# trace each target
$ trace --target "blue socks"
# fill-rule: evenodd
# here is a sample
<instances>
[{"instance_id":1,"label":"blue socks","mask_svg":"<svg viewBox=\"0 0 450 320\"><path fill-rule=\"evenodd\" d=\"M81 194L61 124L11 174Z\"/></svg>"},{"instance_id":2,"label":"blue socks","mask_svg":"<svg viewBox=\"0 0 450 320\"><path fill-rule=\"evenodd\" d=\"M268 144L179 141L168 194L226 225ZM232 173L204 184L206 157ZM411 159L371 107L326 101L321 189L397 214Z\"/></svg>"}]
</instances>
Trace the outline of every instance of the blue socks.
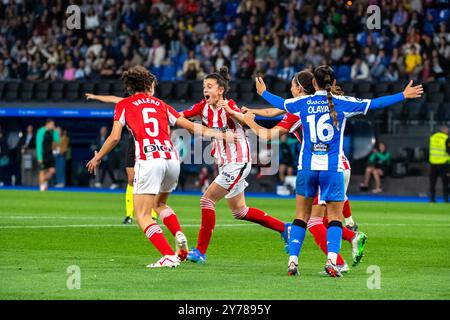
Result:
<instances>
[{"instance_id":1,"label":"blue socks","mask_svg":"<svg viewBox=\"0 0 450 320\"><path fill-rule=\"evenodd\" d=\"M342 222L338 221L331 221L328 226L327 235L327 241L328 259L332 259L331 260L335 265L336 263L337 255L339 254L341 246L342 228Z\"/></svg>"},{"instance_id":2,"label":"blue socks","mask_svg":"<svg viewBox=\"0 0 450 320\"><path fill-rule=\"evenodd\" d=\"M304 240L306 231L307 225L305 221L299 219L295 219L292 224L291 226L289 244L289 256L293 256L298 257L299 254L302 246L303 240Z\"/></svg>"}]
</instances>

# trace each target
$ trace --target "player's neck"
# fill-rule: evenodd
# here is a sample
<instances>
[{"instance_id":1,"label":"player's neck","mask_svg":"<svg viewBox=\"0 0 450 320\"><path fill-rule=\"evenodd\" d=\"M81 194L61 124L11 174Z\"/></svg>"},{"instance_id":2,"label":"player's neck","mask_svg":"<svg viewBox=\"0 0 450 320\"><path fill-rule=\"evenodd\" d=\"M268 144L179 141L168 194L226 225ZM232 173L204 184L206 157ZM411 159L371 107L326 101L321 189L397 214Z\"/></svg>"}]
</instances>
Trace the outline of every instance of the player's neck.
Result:
<instances>
[{"instance_id":1,"label":"player's neck","mask_svg":"<svg viewBox=\"0 0 450 320\"><path fill-rule=\"evenodd\" d=\"M141 94L147 95L148 96L153 97L152 93L148 91L144 92L137 92L135 93L136 95Z\"/></svg>"}]
</instances>

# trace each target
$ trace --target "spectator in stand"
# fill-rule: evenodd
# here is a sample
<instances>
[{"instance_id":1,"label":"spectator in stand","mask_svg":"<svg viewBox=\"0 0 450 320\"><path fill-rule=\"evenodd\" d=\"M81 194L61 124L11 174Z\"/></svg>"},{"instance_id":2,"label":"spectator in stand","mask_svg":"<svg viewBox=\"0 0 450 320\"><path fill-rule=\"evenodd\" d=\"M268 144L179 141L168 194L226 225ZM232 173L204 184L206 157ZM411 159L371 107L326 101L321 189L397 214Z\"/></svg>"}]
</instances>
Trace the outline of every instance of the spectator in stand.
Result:
<instances>
[{"instance_id":1,"label":"spectator in stand","mask_svg":"<svg viewBox=\"0 0 450 320\"><path fill-rule=\"evenodd\" d=\"M420 72L422 68L422 58L418 51L417 47L415 46L411 46L411 48L406 52L405 61L405 72L408 74L410 78L416 78L417 76Z\"/></svg>"},{"instance_id":2,"label":"spectator in stand","mask_svg":"<svg viewBox=\"0 0 450 320\"><path fill-rule=\"evenodd\" d=\"M287 81L293 80L292 79L295 73L294 67L291 64L289 60L290 59L284 59L284 64L282 69L278 72L277 77L282 80Z\"/></svg>"},{"instance_id":3,"label":"spectator in stand","mask_svg":"<svg viewBox=\"0 0 450 320\"><path fill-rule=\"evenodd\" d=\"M71 60L70 60L66 62L66 64L64 72L63 79L67 81L70 81L75 79L76 70L73 66L73 64Z\"/></svg>"},{"instance_id":4,"label":"spectator in stand","mask_svg":"<svg viewBox=\"0 0 450 320\"><path fill-rule=\"evenodd\" d=\"M371 191L374 193L379 193L383 191L381 187L381 177L388 175L390 170L391 160L391 154L387 150L385 143L380 142L377 148L374 148L369 158L368 164L365 171L364 181L360 185L360 190L367 190L371 179L373 176L375 183L375 188Z\"/></svg>"},{"instance_id":5,"label":"spectator in stand","mask_svg":"<svg viewBox=\"0 0 450 320\"><path fill-rule=\"evenodd\" d=\"M52 63L51 62L50 67L47 71L44 76L44 79L47 80L55 81L59 79L60 79L60 74L57 69L56 64Z\"/></svg>"},{"instance_id":6,"label":"spectator in stand","mask_svg":"<svg viewBox=\"0 0 450 320\"><path fill-rule=\"evenodd\" d=\"M370 74L368 66L366 62L360 58L356 58L354 63L351 68L351 79L354 80L366 81L370 80Z\"/></svg>"},{"instance_id":7,"label":"spectator in stand","mask_svg":"<svg viewBox=\"0 0 450 320\"><path fill-rule=\"evenodd\" d=\"M154 67L158 68L162 65L165 58L166 52L165 48L161 43L159 39L154 39L145 63L145 66L148 68Z\"/></svg>"},{"instance_id":8,"label":"spectator in stand","mask_svg":"<svg viewBox=\"0 0 450 320\"><path fill-rule=\"evenodd\" d=\"M183 77L187 80L199 80L203 79L204 75L203 69L201 67L200 62L199 60L195 58L195 53L193 50L189 51L188 59L184 62L183 67Z\"/></svg>"}]
</instances>

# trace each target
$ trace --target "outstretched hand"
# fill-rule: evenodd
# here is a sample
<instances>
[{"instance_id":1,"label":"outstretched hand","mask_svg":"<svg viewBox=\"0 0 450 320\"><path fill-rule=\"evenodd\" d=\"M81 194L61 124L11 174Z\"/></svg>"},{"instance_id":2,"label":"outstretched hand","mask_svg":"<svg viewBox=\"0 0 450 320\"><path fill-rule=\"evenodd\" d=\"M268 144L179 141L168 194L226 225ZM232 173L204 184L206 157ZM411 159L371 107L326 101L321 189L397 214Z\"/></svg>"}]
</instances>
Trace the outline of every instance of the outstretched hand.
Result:
<instances>
[{"instance_id":1,"label":"outstretched hand","mask_svg":"<svg viewBox=\"0 0 450 320\"><path fill-rule=\"evenodd\" d=\"M86 93L85 96L87 100L95 99L96 95L90 93Z\"/></svg>"},{"instance_id":2,"label":"outstretched hand","mask_svg":"<svg viewBox=\"0 0 450 320\"><path fill-rule=\"evenodd\" d=\"M97 156L97 151L94 152L94 157L88 162L86 166L88 170L89 173L96 175L97 169L99 166L101 162L101 161Z\"/></svg>"},{"instance_id":3,"label":"outstretched hand","mask_svg":"<svg viewBox=\"0 0 450 320\"><path fill-rule=\"evenodd\" d=\"M258 94L261 95L262 95L265 90L266 92L266 85L262 77L257 77L255 78L256 84L256 89Z\"/></svg>"},{"instance_id":4,"label":"outstretched hand","mask_svg":"<svg viewBox=\"0 0 450 320\"><path fill-rule=\"evenodd\" d=\"M223 108L227 113L232 114L233 112L233 111L225 100L220 100L217 105L219 107Z\"/></svg>"},{"instance_id":5,"label":"outstretched hand","mask_svg":"<svg viewBox=\"0 0 450 320\"><path fill-rule=\"evenodd\" d=\"M424 91L423 92L423 87L422 85L412 86L413 82L413 80L411 80L406 87L403 92L404 97L407 99L412 99L421 97Z\"/></svg>"}]
</instances>

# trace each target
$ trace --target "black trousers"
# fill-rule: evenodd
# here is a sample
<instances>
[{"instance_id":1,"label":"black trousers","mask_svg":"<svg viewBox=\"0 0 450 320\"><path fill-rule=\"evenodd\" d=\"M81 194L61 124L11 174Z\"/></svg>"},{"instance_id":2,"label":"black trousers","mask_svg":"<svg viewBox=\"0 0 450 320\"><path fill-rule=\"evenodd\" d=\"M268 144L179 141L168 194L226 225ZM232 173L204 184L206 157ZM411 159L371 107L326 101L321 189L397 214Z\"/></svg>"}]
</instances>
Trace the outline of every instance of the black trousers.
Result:
<instances>
[{"instance_id":1,"label":"black trousers","mask_svg":"<svg viewBox=\"0 0 450 320\"><path fill-rule=\"evenodd\" d=\"M433 165L432 163L431 167L430 178L430 195L431 201L435 201L436 192L435 191L435 187L439 176L441 178L443 189L444 201L448 202L449 188L449 168L450 166L448 164L438 165Z\"/></svg>"}]
</instances>

